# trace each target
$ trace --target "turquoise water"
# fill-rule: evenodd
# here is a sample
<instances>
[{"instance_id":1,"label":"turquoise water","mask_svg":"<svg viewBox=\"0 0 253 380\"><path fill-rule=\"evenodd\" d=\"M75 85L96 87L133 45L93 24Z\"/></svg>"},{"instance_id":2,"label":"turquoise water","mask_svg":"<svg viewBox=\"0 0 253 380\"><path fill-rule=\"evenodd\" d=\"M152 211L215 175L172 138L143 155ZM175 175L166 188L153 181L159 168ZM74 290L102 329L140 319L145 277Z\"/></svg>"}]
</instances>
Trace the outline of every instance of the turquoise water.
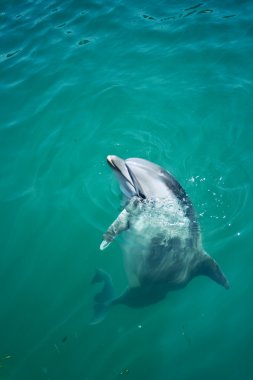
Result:
<instances>
[{"instance_id":1,"label":"turquoise water","mask_svg":"<svg viewBox=\"0 0 253 380\"><path fill-rule=\"evenodd\" d=\"M249 380L253 378L252 350L253 346L252 218L253 110L253 72L252 68L253 48L252 2L226 1L191 2L187 1L62 1L2 1L0 5L0 78L1 102L0 125L0 241L1 253L0 272L1 296L0 331L0 380L74 379L79 380L142 379L177 380L210 379ZM136 310L121 306L115 307L100 325L90 326L95 289L90 283L96 267L100 267L111 273L118 294L126 285L119 238L104 254L98 250L102 235L121 209L119 187L104 159L108 153L124 157L142 157L158 163L174 174L191 197L199 217L205 249L217 260L230 281L231 288L228 292L207 278L196 278L183 290L168 294L166 300L150 307Z\"/></svg>"}]
</instances>

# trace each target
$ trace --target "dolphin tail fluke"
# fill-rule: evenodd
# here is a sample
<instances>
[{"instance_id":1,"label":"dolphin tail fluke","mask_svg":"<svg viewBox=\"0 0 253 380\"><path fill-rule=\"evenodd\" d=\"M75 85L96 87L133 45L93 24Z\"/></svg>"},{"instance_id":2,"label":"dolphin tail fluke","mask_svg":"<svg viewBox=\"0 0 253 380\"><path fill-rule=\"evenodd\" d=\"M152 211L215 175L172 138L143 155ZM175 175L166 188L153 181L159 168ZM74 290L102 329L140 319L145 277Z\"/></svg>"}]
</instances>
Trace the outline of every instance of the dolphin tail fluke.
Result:
<instances>
[{"instance_id":1,"label":"dolphin tail fluke","mask_svg":"<svg viewBox=\"0 0 253 380\"><path fill-rule=\"evenodd\" d=\"M90 324L93 325L100 323L106 316L108 312L110 306L114 298L114 289L112 284L112 280L110 275L104 271L100 269L97 269L92 281L93 284L98 283L103 283L103 286L100 292L95 295L94 300L94 313L93 318Z\"/></svg>"},{"instance_id":2,"label":"dolphin tail fluke","mask_svg":"<svg viewBox=\"0 0 253 380\"><path fill-rule=\"evenodd\" d=\"M227 289L229 289L230 288L229 283L224 274L215 260L205 253L203 255L203 259L197 269L196 274L197 275L203 275L207 276L219 284Z\"/></svg>"}]
</instances>

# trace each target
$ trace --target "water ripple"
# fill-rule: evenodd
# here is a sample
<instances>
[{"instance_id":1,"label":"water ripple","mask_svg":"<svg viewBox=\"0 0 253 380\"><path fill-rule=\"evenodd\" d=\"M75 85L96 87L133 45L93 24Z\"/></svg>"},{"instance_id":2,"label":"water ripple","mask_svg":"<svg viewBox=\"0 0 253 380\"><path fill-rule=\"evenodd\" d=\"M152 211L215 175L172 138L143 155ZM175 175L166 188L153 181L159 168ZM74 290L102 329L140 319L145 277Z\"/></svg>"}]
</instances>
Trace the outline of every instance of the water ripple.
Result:
<instances>
[{"instance_id":1,"label":"water ripple","mask_svg":"<svg viewBox=\"0 0 253 380\"><path fill-rule=\"evenodd\" d=\"M235 344L244 350L244 361L234 360L238 368L245 368L251 340L246 328L236 337L236 326L251 326L251 284L252 182L252 69L252 2L212 3L171 1L169 8L167 3L108 1L69 2L65 0L14 2L3 0L1 4L0 23L1 50L0 55L1 79L0 148L1 240L1 270L3 294L1 325L7 330L2 339L3 354L13 351L13 365L1 369L3 378L86 378L116 379L124 375L155 378L161 374L159 354L166 352L165 364L169 367L175 362L173 374L177 380L179 360L172 354L185 352L185 371L200 379L192 365L205 345L208 359L213 363L203 361L203 367L218 368L225 352L217 351L217 341L223 333L228 358L233 357ZM169 297L164 303L142 311L115 308L101 326L88 327L88 320L92 310L91 274L97 265L109 270L124 289L125 279L121 256L98 255L101 235L123 207L118 184L106 162L108 153L126 157L142 157L161 165L175 176L190 196L198 214L205 248L216 258L233 284L233 292L228 295L210 285L209 292L196 280L185 290ZM74 335L77 314L81 314L77 330L82 339L64 342L60 350L53 345L67 335L67 326ZM150 347L150 340L157 342L162 335L162 345L156 354L157 346ZM187 329L181 327L187 318L192 345L186 337ZM209 332L213 336L214 344L202 344ZM234 308L244 296L244 308ZM149 372L146 367L147 358L152 358ZM99 358L101 366L96 366L94 358ZM167 349L171 344L171 355L167 356ZM191 307L193 296L197 309ZM244 371L240 377L251 378ZM209 322L199 328L204 319ZM196 332L190 327L196 323Z\"/></svg>"}]
</instances>

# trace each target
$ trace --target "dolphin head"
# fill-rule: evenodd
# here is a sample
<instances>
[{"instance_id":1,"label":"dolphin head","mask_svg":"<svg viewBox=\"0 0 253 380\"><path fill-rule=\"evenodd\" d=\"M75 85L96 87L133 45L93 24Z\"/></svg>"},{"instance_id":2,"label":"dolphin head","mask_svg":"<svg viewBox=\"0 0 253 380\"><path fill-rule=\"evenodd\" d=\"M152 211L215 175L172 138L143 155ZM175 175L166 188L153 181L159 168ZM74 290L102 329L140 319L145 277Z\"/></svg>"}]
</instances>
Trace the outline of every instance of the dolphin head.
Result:
<instances>
[{"instance_id":1,"label":"dolphin head","mask_svg":"<svg viewBox=\"0 0 253 380\"><path fill-rule=\"evenodd\" d=\"M162 198L166 198L170 190L167 183L167 177L171 175L162 169L161 167L149 161L138 158L129 158L125 160L115 155L109 155L107 158L107 162L114 172L120 184L120 187L123 194L129 198L136 196L144 199L153 197Z\"/></svg>"}]
</instances>

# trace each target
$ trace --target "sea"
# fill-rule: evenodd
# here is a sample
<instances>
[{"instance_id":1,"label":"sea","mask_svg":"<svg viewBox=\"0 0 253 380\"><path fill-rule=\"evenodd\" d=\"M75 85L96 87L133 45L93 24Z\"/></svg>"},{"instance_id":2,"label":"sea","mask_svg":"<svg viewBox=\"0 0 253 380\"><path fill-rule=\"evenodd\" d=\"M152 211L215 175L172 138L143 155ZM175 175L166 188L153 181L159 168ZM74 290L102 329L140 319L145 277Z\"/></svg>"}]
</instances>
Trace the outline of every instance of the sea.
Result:
<instances>
[{"instance_id":1,"label":"sea","mask_svg":"<svg viewBox=\"0 0 253 380\"><path fill-rule=\"evenodd\" d=\"M252 1L226 0L156 0L0 0L0 316L0 380L253 380L253 252L251 239L253 232L253 5ZM98 324L91 325L94 297L100 286L91 282L97 267L111 274L116 294L120 295L128 285L122 255L122 238L118 238L102 253L99 248L104 233L123 208L119 185L106 161L106 155L116 155L122 158L139 157L157 163L175 176L190 197L197 213L205 249L219 264L229 281L230 289L226 290L206 277L194 278L185 289L168 293L165 300L147 307L133 309L123 305L112 307L105 319Z\"/></svg>"}]
</instances>

